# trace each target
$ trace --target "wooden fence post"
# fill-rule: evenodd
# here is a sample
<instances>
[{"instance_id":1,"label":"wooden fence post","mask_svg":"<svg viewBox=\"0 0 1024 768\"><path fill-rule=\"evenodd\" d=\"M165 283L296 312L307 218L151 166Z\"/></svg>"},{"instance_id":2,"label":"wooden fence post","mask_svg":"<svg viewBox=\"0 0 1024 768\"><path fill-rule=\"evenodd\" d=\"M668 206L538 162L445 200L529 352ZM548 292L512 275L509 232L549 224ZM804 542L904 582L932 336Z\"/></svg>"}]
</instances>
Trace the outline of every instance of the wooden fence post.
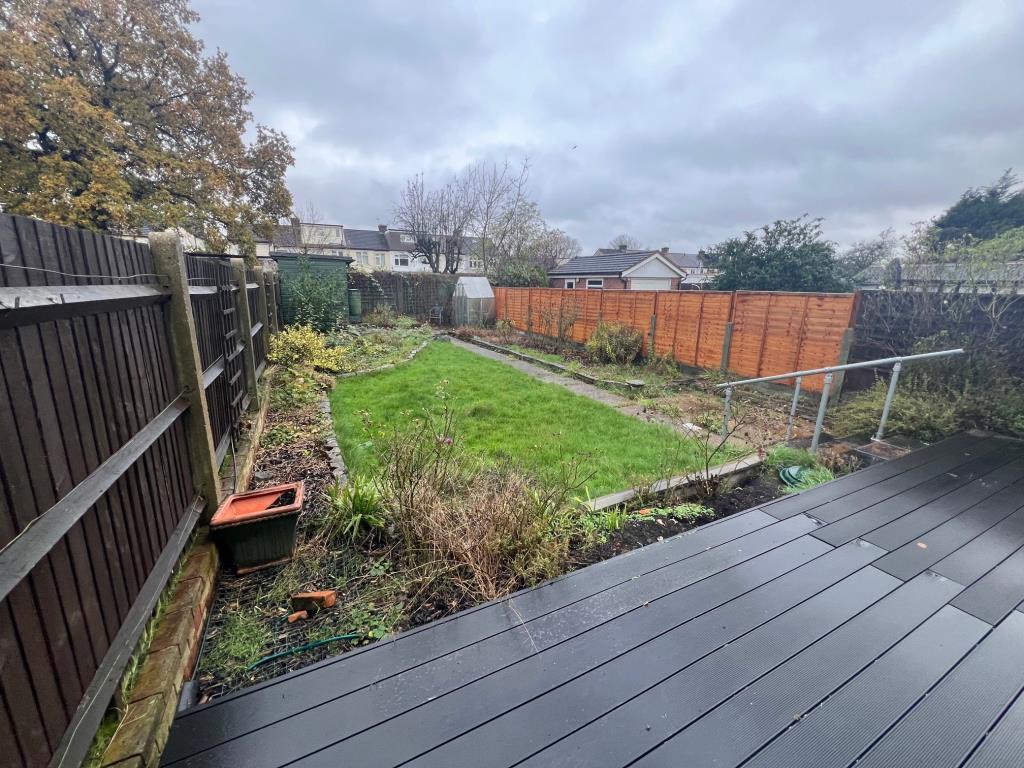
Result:
<instances>
[{"instance_id":1,"label":"wooden fence post","mask_svg":"<svg viewBox=\"0 0 1024 768\"><path fill-rule=\"evenodd\" d=\"M270 331L275 333L280 331L277 302L277 293L276 286L277 276L276 263L271 261L265 262L262 271L265 297Z\"/></svg>"},{"instance_id":2,"label":"wooden fence post","mask_svg":"<svg viewBox=\"0 0 1024 768\"><path fill-rule=\"evenodd\" d=\"M157 271L166 277L171 296L168 306L168 326L173 363L179 384L184 390L189 406L185 416L188 439L187 444L195 487L205 500L203 520L208 521L220 504L220 486L218 466L203 378L203 369L200 359L182 245L177 233L170 232L152 233L149 237L151 251Z\"/></svg>"},{"instance_id":3,"label":"wooden fence post","mask_svg":"<svg viewBox=\"0 0 1024 768\"><path fill-rule=\"evenodd\" d=\"M268 287L268 278L266 273L262 264L255 266L255 271L259 288L257 295L257 305L256 312L258 320L263 323L264 331L264 338L269 340L269 336L271 329L269 307L269 302L267 293Z\"/></svg>"},{"instance_id":4,"label":"wooden fence post","mask_svg":"<svg viewBox=\"0 0 1024 768\"><path fill-rule=\"evenodd\" d=\"M258 390L254 351L252 341L252 314L248 298L248 288L246 262L243 258L234 257L230 259L233 281L233 289L235 293L235 304L236 328L239 340L243 346L243 358L242 367L250 409L258 408Z\"/></svg>"}]
</instances>

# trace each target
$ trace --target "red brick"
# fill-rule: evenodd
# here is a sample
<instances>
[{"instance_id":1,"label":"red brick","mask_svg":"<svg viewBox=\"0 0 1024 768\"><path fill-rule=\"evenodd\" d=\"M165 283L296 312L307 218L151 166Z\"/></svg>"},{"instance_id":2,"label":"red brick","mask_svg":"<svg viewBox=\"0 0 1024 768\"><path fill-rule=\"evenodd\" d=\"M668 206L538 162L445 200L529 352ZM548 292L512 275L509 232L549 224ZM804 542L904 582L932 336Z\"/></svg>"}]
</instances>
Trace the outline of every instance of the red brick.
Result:
<instances>
[{"instance_id":1,"label":"red brick","mask_svg":"<svg viewBox=\"0 0 1024 768\"><path fill-rule=\"evenodd\" d=\"M182 658L180 650L176 647L168 647L158 651L149 653L144 662L136 682L129 695L129 702L137 702L165 691L173 691L176 698L182 682L181 670L182 666Z\"/></svg>"},{"instance_id":2,"label":"red brick","mask_svg":"<svg viewBox=\"0 0 1024 768\"><path fill-rule=\"evenodd\" d=\"M332 608L336 601L337 594L336 590L323 590L314 592L296 593L291 598L291 606L294 611L306 610L315 612L321 608Z\"/></svg>"},{"instance_id":3,"label":"red brick","mask_svg":"<svg viewBox=\"0 0 1024 768\"><path fill-rule=\"evenodd\" d=\"M216 547L211 543L204 543L194 547L182 570L181 579L201 578L207 585L214 585L219 565Z\"/></svg>"},{"instance_id":4,"label":"red brick","mask_svg":"<svg viewBox=\"0 0 1024 768\"><path fill-rule=\"evenodd\" d=\"M157 761L172 720L176 706L176 698L169 692L152 696L129 705L113 738L104 753L103 766L126 764L130 765L132 760L139 760L144 765L155 765Z\"/></svg>"},{"instance_id":5,"label":"red brick","mask_svg":"<svg viewBox=\"0 0 1024 768\"><path fill-rule=\"evenodd\" d=\"M178 582L171 600L166 609L167 613L171 613L186 609L199 609L203 607L205 594L208 590L208 586L198 577Z\"/></svg>"},{"instance_id":6,"label":"red brick","mask_svg":"<svg viewBox=\"0 0 1024 768\"><path fill-rule=\"evenodd\" d=\"M288 623L294 623L301 620L304 620L308 618L308 613L305 609L300 611L297 611L289 615L287 618Z\"/></svg>"},{"instance_id":7,"label":"red brick","mask_svg":"<svg viewBox=\"0 0 1024 768\"><path fill-rule=\"evenodd\" d=\"M164 613L159 622L150 645L150 652L158 651L170 647L174 647L183 650L187 647L191 633L191 629L194 624L191 610ZM183 614L187 614L187 620L183 620Z\"/></svg>"}]
</instances>

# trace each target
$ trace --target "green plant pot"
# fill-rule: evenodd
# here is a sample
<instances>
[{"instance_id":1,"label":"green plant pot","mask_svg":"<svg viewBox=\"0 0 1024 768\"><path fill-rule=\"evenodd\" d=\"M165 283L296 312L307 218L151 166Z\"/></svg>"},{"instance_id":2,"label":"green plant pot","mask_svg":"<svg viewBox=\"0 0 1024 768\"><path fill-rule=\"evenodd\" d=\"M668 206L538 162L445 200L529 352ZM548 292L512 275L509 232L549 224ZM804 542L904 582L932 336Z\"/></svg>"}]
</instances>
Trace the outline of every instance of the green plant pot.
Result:
<instances>
[{"instance_id":1,"label":"green plant pot","mask_svg":"<svg viewBox=\"0 0 1024 768\"><path fill-rule=\"evenodd\" d=\"M225 499L211 521L211 530L223 561L238 573L242 574L288 561L294 550L296 525L303 503L304 487L302 481L232 495Z\"/></svg>"}]
</instances>

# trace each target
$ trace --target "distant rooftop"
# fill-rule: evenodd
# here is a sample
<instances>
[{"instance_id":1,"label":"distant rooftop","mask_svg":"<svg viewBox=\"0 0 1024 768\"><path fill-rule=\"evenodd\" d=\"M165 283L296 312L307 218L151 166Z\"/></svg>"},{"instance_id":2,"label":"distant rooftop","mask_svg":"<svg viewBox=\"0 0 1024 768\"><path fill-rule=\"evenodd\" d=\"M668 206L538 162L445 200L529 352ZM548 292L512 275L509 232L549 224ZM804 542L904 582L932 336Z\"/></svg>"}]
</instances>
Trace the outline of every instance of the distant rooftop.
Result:
<instances>
[{"instance_id":1,"label":"distant rooftop","mask_svg":"<svg viewBox=\"0 0 1024 768\"><path fill-rule=\"evenodd\" d=\"M554 276L580 274L620 274L656 254L665 258L680 269L694 269L702 266L699 257L693 254L660 250L609 248L599 248L591 256L579 256L552 270L548 274Z\"/></svg>"}]
</instances>

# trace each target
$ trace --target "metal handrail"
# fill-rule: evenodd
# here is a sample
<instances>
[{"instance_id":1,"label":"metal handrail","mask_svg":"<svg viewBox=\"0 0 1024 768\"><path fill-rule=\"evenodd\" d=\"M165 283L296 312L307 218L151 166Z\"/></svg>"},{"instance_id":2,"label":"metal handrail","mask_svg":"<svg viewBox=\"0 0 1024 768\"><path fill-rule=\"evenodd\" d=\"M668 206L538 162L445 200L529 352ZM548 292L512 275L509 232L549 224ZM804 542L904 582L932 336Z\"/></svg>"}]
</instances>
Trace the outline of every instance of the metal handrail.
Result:
<instances>
[{"instance_id":1,"label":"metal handrail","mask_svg":"<svg viewBox=\"0 0 1024 768\"><path fill-rule=\"evenodd\" d=\"M872 439L877 442L882 439L903 363L912 361L956 355L965 353L962 348L879 359L867 361L792 372L762 377L725 382L715 386L719 389L725 388L724 414L721 435L723 440L727 438L731 411L733 389L738 386L789 379L795 379L795 386L788 419L785 442L790 441L803 377L824 374L824 380L815 427L810 448L811 452L817 452L818 445L834 373L848 370L889 365L893 366L892 373L877 432Z\"/></svg>"}]
</instances>

